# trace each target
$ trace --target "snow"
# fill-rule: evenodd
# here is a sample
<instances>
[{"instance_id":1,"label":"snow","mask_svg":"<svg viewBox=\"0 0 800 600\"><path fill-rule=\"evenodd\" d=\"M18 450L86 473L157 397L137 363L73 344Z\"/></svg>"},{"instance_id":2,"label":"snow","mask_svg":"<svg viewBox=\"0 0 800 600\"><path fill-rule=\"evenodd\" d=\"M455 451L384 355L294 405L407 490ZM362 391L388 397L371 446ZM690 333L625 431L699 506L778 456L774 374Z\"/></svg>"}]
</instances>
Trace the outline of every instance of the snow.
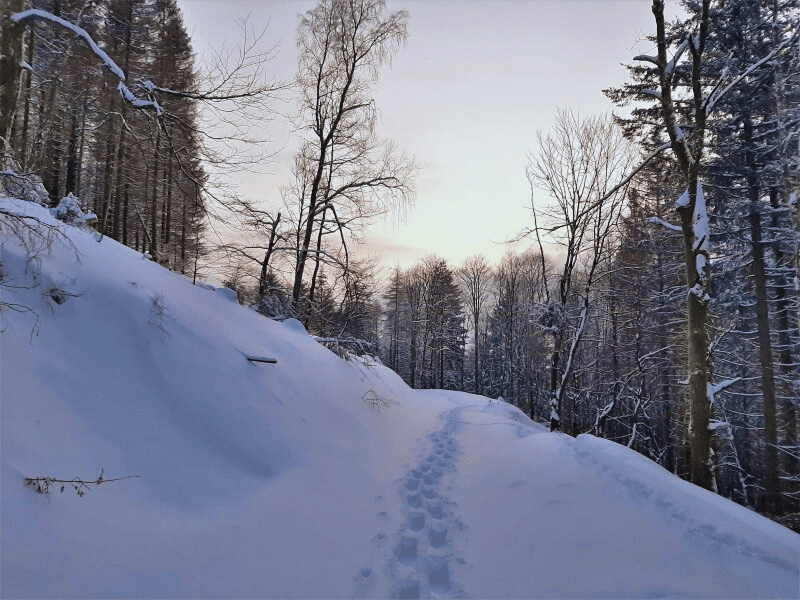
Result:
<instances>
[{"instance_id":1,"label":"snow","mask_svg":"<svg viewBox=\"0 0 800 600\"><path fill-rule=\"evenodd\" d=\"M163 115L163 109L158 102L151 100L143 100L139 98L125 85L123 81L120 81L118 85L118 90L121 96L135 108L145 109L152 108L156 113L159 116Z\"/></svg>"},{"instance_id":2,"label":"snow","mask_svg":"<svg viewBox=\"0 0 800 600\"><path fill-rule=\"evenodd\" d=\"M660 225L670 230L678 232L682 232L681 226L674 224L670 223L656 216L653 216L648 219L648 222Z\"/></svg>"},{"instance_id":3,"label":"snow","mask_svg":"<svg viewBox=\"0 0 800 600\"><path fill-rule=\"evenodd\" d=\"M708 263L709 239L710 235L707 209L702 184L698 180L697 184L693 218L693 250L698 251L695 260L696 269L702 284L706 279ZM685 190L675 203L680 208L688 206L690 201L689 190ZM679 230L679 228L661 220L656 217L651 217L650 222L661 224L671 229ZM694 290L694 288L689 291L698 295L703 295L700 289Z\"/></svg>"},{"instance_id":4,"label":"snow","mask_svg":"<svg viewBox=\"0 0 800 600\"><path fill-rule=\"evenodd\" d=\"M125 76L121 68L111 59L107 53L98 46L86 30L46 11L38 9L30 9L13 15L10 17L13 22L18 23L36 19L47 20L57 24L71 31L76 35L82 38L89 46L92 51L100 58L110 71L116 75L119 79L124 80Z\"/></svg>"},{"instance_id":5,"label":"snow","mask_svg":"<svg viewBox=\"0 0 800 600\"><path fill-rule=\"evenodd\" d=\"M557 598L596 597L799 597L800 536L744 508L683 481L638 454L604 439L550 433L508 404L464 393L410 389L387 367L342 360L314 340L297 320L276 322L160 266L109 239L57 222L43 206L0 198L0 210L25 213L62 228L73 244L55 242L50 253L41 252L37 287L4 289L1 301L27 304L36 314L1 311L0 577L3 597L364 598L396 597ZM140 476L95 486L82 498L69 489L43 495L24 485L24 477L96 480L101 471L105 479ZM34 283L18 241L1 232L3 272L17 283ZM54 285L68 293L63 304L48 304L41 292ZM276 364L252 363L246 356L275 357Z\"/></svg>"},{"instance_id":6,"label":"snow","mask_svg":"<svg viewBox=\"0 0 800 600\"><path fill-rule=\"evenodd\" d=\"M142 109L153 109L159 117L163 114L163 110L159 103L153 100L144 100L136 96L125 84L126 77L123 71L105 51L100 48L88 32L80 27L48 12L40 9L31 9L11 15L11 20L16 23L32 20L47 20L69 30L85 41L92 51L97 55L110 71L120 79L117 89L122 97L134 107ZM149 92L156 88L149 80L143 84ZM29 69L31 67L25 63Z\"/></svg>"},{"instance_id":7,"label":"snow","mask_svg":"<svg viewBox=\"0 0 800 600\"><path fill-rule=\"evenodd\" d=\"M648 88L644 88L639 90L642 94L651 96L660 99L662 96L661 91L653 89Z\"/></svg>"},{"instance_id":8,"label":"snow","mask_svg":"<svg viewBox=\"0 0 800 600\"><path fill-rule=\"evenodd\" d=\"M61 199L57 207L50 209L50 213L57 219L64 222L75 225L96 221L97 217L94 213L84 213L80 204L80 200L71 193Z\"/></svg>"},{"instance_id":9,"label":"snow","mask_svg":"<svg viewBox=\"0 0 800 600\"><path fill-rule=\"evenodd\" d=\"M694 250L708 251L709 247L709 223L707 210L702 185L699 180L697 184L695 207L693 220L694 244Z\"/></svg>"},{"instance_id":10,"label":"snow","mask_svg":"<svg viewBox=\"0 0 800 600\"><path fill-rule=\"evenodd\" d=\"M228 301L233 302L238 302L238 296L236 291L230 288L225 287L221 287L216 289L216 293L227 299Z\"/></svg>"},{"instance_id":11,"label":"snow","mask_svg":"<svg viewBox=\"0 0 800 600\"><path fill-rule=\"evenodd\" d=\"M698 254L696 258L696 269L701 278L705 277L706 273L705 269L706 269L708 263L707 258L704 254Z\"/></svg>"}]
</instances>

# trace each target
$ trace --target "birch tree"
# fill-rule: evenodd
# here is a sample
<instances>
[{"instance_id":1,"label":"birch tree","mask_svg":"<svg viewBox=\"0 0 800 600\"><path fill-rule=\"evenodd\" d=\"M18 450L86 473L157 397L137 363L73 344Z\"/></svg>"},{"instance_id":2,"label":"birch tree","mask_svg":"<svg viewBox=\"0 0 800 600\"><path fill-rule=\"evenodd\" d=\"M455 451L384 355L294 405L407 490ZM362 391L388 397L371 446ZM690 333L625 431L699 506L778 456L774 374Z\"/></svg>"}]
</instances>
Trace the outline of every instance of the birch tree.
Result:
<instances>
[{"instance_id":1,"label":"birch tree","mask_svg":"<svg viewBox=\"0 0 800 600\"><path fill-rule=\"evenodd\" d=\"M413 197L411 179L414 169L413 161L396 150L392 142L380 139L376 132L377 113L372 97L372 89L381 67L389 63L397 50L407 39L407 11L387 13L384 0L323 0L301 19L297 39L299 62L296 80L299 96L299 128L305 136L297 159L304 163L303 171L307 176L306 192L298 198L298 251L292 291L294 305L299 306L309 255L319 262L325 234L336 236L346 245L345 229L358 226L398 204L410 202ZM309 288L312 294L316 282L312 279ZM312 249L316 232L316 250Z\"/></svg>"}]
</instances>

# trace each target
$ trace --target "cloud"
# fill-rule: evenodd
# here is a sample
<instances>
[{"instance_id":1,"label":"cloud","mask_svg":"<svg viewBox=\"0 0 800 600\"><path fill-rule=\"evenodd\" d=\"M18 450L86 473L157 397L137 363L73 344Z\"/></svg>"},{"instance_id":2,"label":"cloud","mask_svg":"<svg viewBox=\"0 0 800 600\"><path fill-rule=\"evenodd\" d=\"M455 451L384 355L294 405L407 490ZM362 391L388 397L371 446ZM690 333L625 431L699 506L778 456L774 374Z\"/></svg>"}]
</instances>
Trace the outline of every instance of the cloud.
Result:
<instances>
[{"instance_id":1,"label":"cloud","mask_svg":"<svg viewBox=\"0 0 800 600\"><path fill-rule=\"evenodd\" d=\"M362 244L358 246L357 254L363 256L367 256L379 258L384 262L399 263L402 267L407 266L415 262L430 251L422 246L410 245L399 242L389 237L378 235L373 235L366 238Z\"/></svg>"}]
</instances>

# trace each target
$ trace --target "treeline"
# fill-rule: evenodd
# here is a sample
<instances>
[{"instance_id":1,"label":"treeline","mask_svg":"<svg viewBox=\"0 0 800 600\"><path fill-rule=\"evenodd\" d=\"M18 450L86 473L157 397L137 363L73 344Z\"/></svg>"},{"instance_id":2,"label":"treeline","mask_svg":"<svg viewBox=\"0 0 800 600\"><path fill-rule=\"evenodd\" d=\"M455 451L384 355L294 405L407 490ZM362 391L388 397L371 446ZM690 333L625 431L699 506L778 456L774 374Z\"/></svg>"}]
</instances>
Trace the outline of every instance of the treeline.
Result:
<instances>
[{"instance_id":1,"label":"treeline","mask_svg":"<svg viewBox=\"0 0 800 600\"><path fill-rule=\"evenodd\" d=\"M82 37L51 19L35 19L22 33L22 67L5 155L6 166L41 177L53 206L70 193L79 198L85 211L96 213L98 231L149 255L165 266L183 272L192 271L201 242L205 214L203 158L199 136L197 99L192 98L197 83L191 44L175 0L103 0L88 3L81 0L36 0L30 3L14 0L6 10L39 9L82 29L120 66L128 87L142 102L126 100L117 88L121 78L107 68ZM155 96L153 86L181 92Z\"/></svg>"}]
</instances>

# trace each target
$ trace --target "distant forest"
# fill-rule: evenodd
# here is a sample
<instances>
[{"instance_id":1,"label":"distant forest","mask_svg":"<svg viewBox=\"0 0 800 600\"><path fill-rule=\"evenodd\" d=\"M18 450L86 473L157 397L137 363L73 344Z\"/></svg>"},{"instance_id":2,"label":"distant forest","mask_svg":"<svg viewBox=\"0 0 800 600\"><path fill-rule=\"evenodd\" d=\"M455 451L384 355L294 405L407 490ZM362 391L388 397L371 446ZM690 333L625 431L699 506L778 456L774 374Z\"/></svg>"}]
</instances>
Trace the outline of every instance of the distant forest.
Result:
<instances>
[{"instance_id":1,"label":"distant forest","mask_svg":"<svg viewBox=\"0 0 800 600\"><path fill-rule=\"evenodd\" d=\"M527 252L509 252L497 265L478 255L454 266L432 253L407 270L351 258L350 247L373 218L413 203L415 160L376 133L377 111L371 95L381 69L407 40L407 11L389 12L382 0L323 0L299 20L297 75L288 83L268 80L269 53L257 53L254 37L201 72L175 0L6 0L2 13L0 76L3 186L49 206L72 194L95 219L94 230L148 255L159 264L192 277L213 275L238 292L239 300L271 318L294 317L343 357L370 356L399 373L410 386L469 391L510 402L550 428L573 436L588 432L631 447L674 473L800 531L800 447L798 440L800 369L800 12L797 1L684 1L681 19L666 22L662 0L653 0L652 54L634 57L626 84L604 91L630 117L584 118L562 108L551 130L532 140L526 172L532 188L548 193L551 203L533 206L530 223L518 235L532 244ZM257 141L247 128L270 118L277 94L293 98L298 146L279 212L217 186L217 173L248 169L241 145Z\"/></svg>"}]
</instances>

